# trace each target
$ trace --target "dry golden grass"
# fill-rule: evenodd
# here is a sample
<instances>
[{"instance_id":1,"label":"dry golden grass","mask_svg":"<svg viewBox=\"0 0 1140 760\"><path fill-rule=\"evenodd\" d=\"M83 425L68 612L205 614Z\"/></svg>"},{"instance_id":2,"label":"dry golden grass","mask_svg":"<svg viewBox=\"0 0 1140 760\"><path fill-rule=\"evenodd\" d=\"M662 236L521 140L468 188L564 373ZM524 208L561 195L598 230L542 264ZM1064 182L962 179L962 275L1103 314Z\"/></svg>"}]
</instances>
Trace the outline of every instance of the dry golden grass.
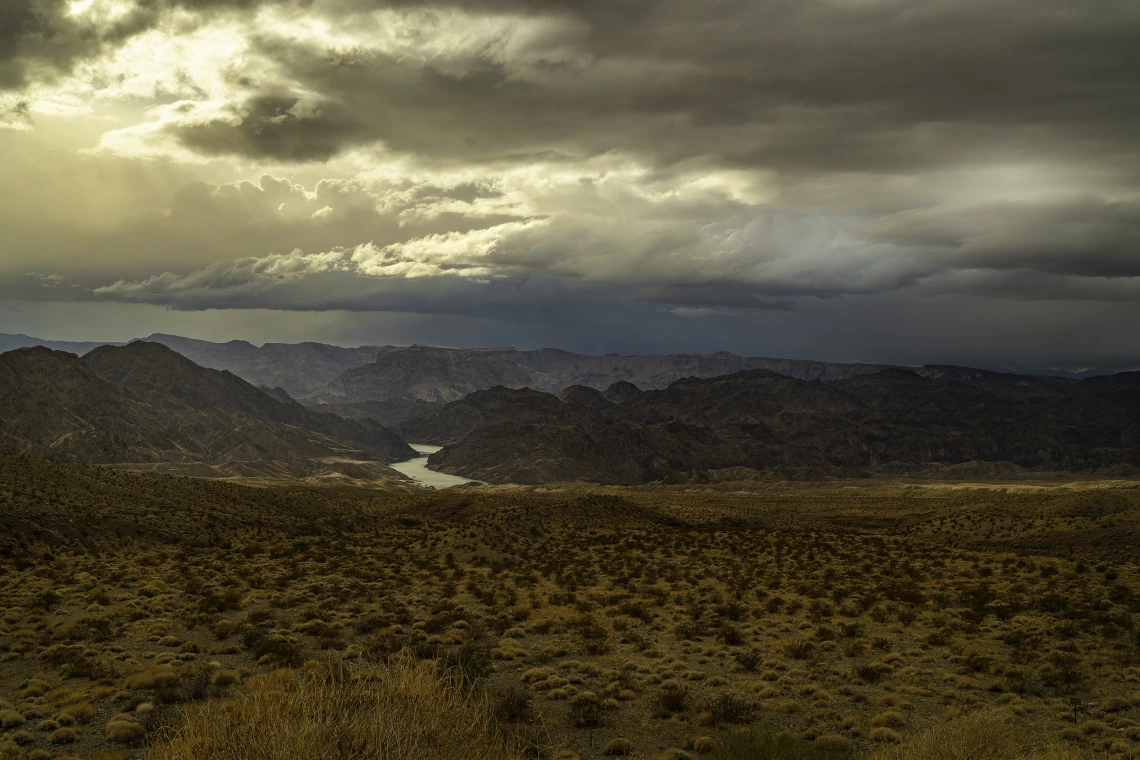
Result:
<instances>
[{"instance_id":1,"label":"dry golden grass","mask_svg":"<svg viewBox=\"0 0 1140 760\"><path fill-rule=\"evenodd\" d=\"M307 667L303 672L279 671L255 677L233 700L211 700L183 711L182 719L145 753L152 760L277 760L373 758L377 760L512 760L524 757L498 729L487 701L443 679L430 664L401 658L384 665L331 663Z\"/></svg>"},{"instance_id":2,"label":"dry golden grass","mask_svg":"<svg viewBox=\"0 0 1140 760\"><path fill-rule=\"evenodd\" d=\"M914 735L905 742L871 754L867 760L1084 760L1089 756L1079 749L1041 741L1023 729L1012 726L1007 716L991 711L979 711L944 722L940 722Z\"/></svg>"},{"instance_id":3,"label":"dry golden grass","mask_svg":"<svg viewBox=\"0 0 1140 760\"><path fill-rule=\"evenodd\" d=\"M1021 751L1055 742L1099 759L1125 760L1140 747L1140 491L1131 484L962 485L869 482L718 484L710 488L490 488L407 494L242 486L51 465L6 469L0 459L0 757L24 760L68 756L127 760L162 751L211 758L195 741L263 740L265 731L234 727L264 711L281 730L306 730L327 750L346 697L306 698L320 688L362 689L370 680L311 681L313 663L343 660L357 674L407 666L424 678L448 668L482 699L447 691L492 738L502 731L546 748L541 757L657 757L773 760L755 740L774 732L796 757L916 759L961 740L926 734L955 715L1003 714L1017 742L985 741L985 747ZM271 700L317 711L303 722ZM384 725L362 721L358 731L375 742ZM168 733L186 719L186 735Z\"/></svg>"}]
</instances>

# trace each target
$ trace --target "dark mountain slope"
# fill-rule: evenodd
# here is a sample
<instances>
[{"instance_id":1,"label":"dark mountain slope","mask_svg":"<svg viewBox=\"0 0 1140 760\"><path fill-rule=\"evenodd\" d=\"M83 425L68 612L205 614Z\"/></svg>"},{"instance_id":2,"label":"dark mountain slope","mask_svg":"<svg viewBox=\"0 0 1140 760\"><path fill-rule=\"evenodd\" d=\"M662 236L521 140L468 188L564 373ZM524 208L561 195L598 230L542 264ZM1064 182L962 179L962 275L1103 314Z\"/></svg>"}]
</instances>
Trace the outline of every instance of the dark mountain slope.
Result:
<instances>
[{"instance_id":1,"label":"dark mountain slope","mask_svg":"<svg viewBox=\"0 0 1140 760\"><path fill-rule=\"evenodd\" d=\"M290 404L300 404L295 400L285 390L279 387L258 386L258 389L268 395L272 398L280 402Z\"/></svg>"},{"instance_id":2,"label":"dark mountain slope","mask_svg":"<svg viewBox=\"0 0 1140 760\"><path fill-rule=\"evenodd\" d=\"M1062 395L1075 381L1069 378L1050 376L1039 376L1011 374L951 365L925 365L914 370L920 376L933 379L950 380L985 389L991 393L1022 403L1045 398L1056 398Z\"/></svg>"},{"instance_id":3,"label":"dark mountain slope","mask_svg":"<svg viewBox=\"0 0 1140 760\"><path fill-rule=\"evenodd\" d=\"M348 420L312 411L296 403L280 401L228 372L204 368L161 344L138 341L122 347L102 347L84 356L83 361L103 377L137 392L152 392L175 398L194 409L206 411L222 411L266 422L273 422L311 431L343 441L356 442L386 462L399 461L415 455L400 437L371 420Z\"/></svg>"},{"instance_id":4,"label":"dark mountain slope","mask_svg":"<svg viewBox=\"0 0 1140 760\"><path fill-rule=\"evenodd\" d=\"M621 404L639 397L642 391L636 386L626 381L619 381L612 384L604 390L602 394L605 399L615 404Z\"/></svg>"},{"instance_id":5,"label":"dark mountain slope","mask_svg":"<svg viewBox=\"0 0 1140 760\"><path fill-rule=\"evenodd\" d=\"M405 439L413 442L442 445L456 442L475 430L503 422L522 423L532 420L566 423L571 422L572 411L559 397L527 388L513 389L497 386L489 389L473 392L463 398L405 420L396 428Z\"/></svg>"},{"instance_id":6,"label":"dark mountain slope","mask_svg":"<svg viewBox=\"0 0 1140 760\"><path fill-rule=\"evenodd\" d=\"M547 402L554 413L540 419L533 416L541 404L531 397L517 419L509 407L498 407L493 422L430 457L433 468L493 482L539 482L567 478L613 483L650 482L686 472L740 467L793 474L863 475L878 471L899 472L978 462L1042 471L1134 471L1140 464L1140 372L1077 381L924 368L918 371L891 369L828 383L798 380L760 369L711 379L685 378L662 390L623 394L627 401L593 412L581 406L573 416ZM448 404L436 418L457 407Z\"/></svg>"},{"instance_id":7,"label":"dark mountain slope","mask_svg":"<svg viewBox=\"0 0 1140 760\"><path fill-rule=\"evenodd\" d=\"M598 417L566 425L538 422L522 424L499 423L476 430L459 444L446 447L429 458L431 468L447 472L463 471L467 476L490 482L532 484L578 480L616 484L637 484L658 480L677 470L719 468L737 463L746 465L749 458L709 430L675 421L645 424L630 420ZM487 455L471 457L471 451L485 450Z\"/></svg>"},{"instance_id":8,"label":"dark mountain slope","mask_svg":"<svg viewBox=\"0 0 1140 760\"><path fill-rule=\"evenodd\" d=\"M6 453L20 453L66 461L101 463L134 461L139 462L154 461L155 443L149 432L161 428L167 419L161 411L143 402L128 390L102 378L73 354L36 347L20 349L0 355L0 450ZM190 448L193 441L173 429L164 435L163 448Z\"/></svg>"},{"instance_id":9,"label":"dark mountain slope","mask_svg":"<svg viewBox=\"0 0 1140 760\"><path fill-rule=\"evenodd\" d=\"M1088 442L1104 446L1140 446L1140 371L1082 379L1068 388L1066 395L1052 404L1049 413L1086 431Z\"/></svg>"},{"instance_id":10,"label":"dark mountain slope","mask_svg":"<svg viewBox=\"0 0 1140 760\"><path fill-rule=\"evenodd\" d=\"M74 462L168 469L187 473L303 477L340 472L357 477L397 477L381 463L411 456L410 449L391 433L374 424L364 425L314 413L296 405L280 403L236 378L200 368L161 346L137 344L126 347L96 350L90 365L74 355L42 348L23 349L0 355L0 451ZM176 388L168 387L167 374L179 380Z\"/></svg>"},{"instance_id":11,"label":"dark mountain slope","mask_svg":"<svg viewBox=\"0 0 1140 760\"><path fill-rule=\"evenodd\" d=\"M606 398L603 393L595 389L579 385L573 385L555 394L568 408L576 412L597 414L611 411L614 403Z\"/></svg>"}]
</instances>

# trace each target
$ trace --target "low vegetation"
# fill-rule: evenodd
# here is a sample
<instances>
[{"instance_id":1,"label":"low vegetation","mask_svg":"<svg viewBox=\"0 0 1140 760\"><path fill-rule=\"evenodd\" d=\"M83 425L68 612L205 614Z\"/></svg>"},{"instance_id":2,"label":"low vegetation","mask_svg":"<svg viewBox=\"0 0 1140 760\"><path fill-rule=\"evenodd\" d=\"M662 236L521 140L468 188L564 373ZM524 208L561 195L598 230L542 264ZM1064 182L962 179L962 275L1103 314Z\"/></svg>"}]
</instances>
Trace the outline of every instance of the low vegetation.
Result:
<instances>
[{"instance_id":1,"label":"low vegetation","mask_svg":"<svg viewBox=\"0 0 1140 760\"><path fill-rule=\"evenodd\" d=\"M492 709L481 694L460 688L427 663L404 657L386 665L338 660L312 664L299 672L281 668L254 677L231 701L207 700L183 711L176 721L163 730L144 756L158 760L277 760L281 758L356 757L397 758L404 760L521 760L525 755L512 739L499 730Z\"/></svg>"},{"instance_id":2,"label":"low vegetation","mask_svg":"<svg viewBox=\"0 0 1140 760\"><path fill-rule=\"evenodd\" d=\"M9 458L0 460L0 758L401 758L614 757L737 760L793 758L891 760L1129 758L1140 746L1140 574L1136 566L1140 490L1131 482L960 484L853 481L822 483L724 483L702 486L488 488L410 493L239 485Z\"/></svg>"}]
</instances>

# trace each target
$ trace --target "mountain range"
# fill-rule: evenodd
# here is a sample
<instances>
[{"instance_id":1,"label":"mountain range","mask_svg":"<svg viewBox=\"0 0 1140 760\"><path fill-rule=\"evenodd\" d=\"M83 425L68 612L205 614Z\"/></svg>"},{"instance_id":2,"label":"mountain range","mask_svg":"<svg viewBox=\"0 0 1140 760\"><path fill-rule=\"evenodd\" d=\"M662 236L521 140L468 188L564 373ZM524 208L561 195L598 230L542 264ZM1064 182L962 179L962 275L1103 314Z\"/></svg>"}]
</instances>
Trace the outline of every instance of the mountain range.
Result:
<instances>
[{"instance_id":1,"label":"mountain range","mask_svg":"<svg viewBox=\"0 0 1140 760\"><path fill-rule=\"evenodd\" d=\"M882 370L891 365L825 362L761 357L744 357L725 352L643 356L611 354L596 356L551 349L485 348L453 348L421 345L344 347L313 342L252 344L241 339L220 343L156 333L141 340L165 345L204 367L229 371L253 385L280 389L308 406L327 405L324 410L352 418L370 417L386 425L396 424L411 413L423 411L426 405L455 401L472 392L500 385L513 388L529 387L552 394L576 384L601 390L623 380L643 390L663 389L676 380L689 377L709 378L752 369L765 369L798 379L830 382ZM82 355L103 343L47 341L23 335L0 334L0 352L37 344ZM1078 372L1046 368L1003 372L1078 378L1112 373L1108 369L1086 369Z\"/></svg>"},{"instance_id":2,"label":"mountain range","mask_svg":"<svg viewBox=\"0 0 1140 760\"><path fill-rule=\"evenodd\" d=\"M578 354L556 349L478 348L455 348L416 345L403 347L391 346L380 348L366 364L345 371L310 400L325 403L358 403L364 401L384 401L395 398L437 402L452 402L475 391L497 386L532 389L553 393L575 384L600 390L622 380L643 389L661 389L684 377L715 377L743 370L762 368L805 379L835 380L881 370L885 365L847 364L740 356L725 352L705 354L673 354L658 356L636 356L612 354L600 356Z\"/></svg>"},{"instance_id":3,"label":"mountain range","mask_svg":"<svg viewBox=\"0 0 1140 760\"><path fill-rule=\"evenodd\" d=\"M371 360L379 348L374 346L350 348L312 342L304 342L295 344L267 343L259 347L242 340L217 343L158 333L145 337L144 341L162 344L204 367L229 371L254 385L281 388L294 398L303 398L322 392L325 386L346 371L364 364Z\"/></svg>"},{"instance_id":4,"label":"mountain range","mask_svg":"<svg viewBox=\"0 0 1140 760\"><path fill-rule=\"evenodd\" d=\"M0 451L74 462L154 469L197 475L407 481L386 465L416 456L405 441L441 445L428 461L433 469L493 483L542 483L580 480L618 484L768 477L858 477L876 474L1071 472L1101 475L1133 475L1140 469L1140 371L1089 377L1031 376L944 365L913 368L742 357L726 353L649 356L591 356L550 349L460 349L426 346L341 348L314 343L253 345L240 340L222 344L158 335L124 345L66 344L86 351L83 356L39 346L0 353Z\"/></svg>"},{"instance_id":5,"label":"mountain range","mask_svg":"<svg viewBox=\"0 0 1140 760\"><path fill-rule=\"evenodd\" d=\"M23 348L0 355L0 451L66 461L174 471L188 474L275 477L311 477L338 476L357 479L403 479L384 464L413 457L415 452L398 436L371 420L349 420L309 410L283 394L266 393L229 372L202 367L163 345L141 341L122 346L101 346L80 357L44 347Z\"/></svg>"},{"instance_id":6,"label":"mountain range","mask_svg":"<svg viewBox=\"0 0 1140 760\"><path fill-rule=\"evenodd\" d=\"M495 483L537 483L583 480L621 485L718 476L717 472L734 471L734 477L774 474L781 477L857 477L875 474L923 474L967 466L991 470L1130 475L1140 474L1140 371L1085 379L1019 376L957 367L926 366L913 371L893 368L827 383L797 379L766 370L749 370L711 379L685 378L663 390L642 391L619 385L602 392L579 386L557 394L494 388L408 418L396 428L408 439L443 445L428 461L433 469Z\"/></svg>"},{"instance_id":7,"label":"mountain range","mask_svg":"<svg viewBox=\"0 0 1140 760\"><path fill-rule=\"evenodd\" d=\"M124 345L124 343L110 343L87 341L68 341L46 340L21 334L0 333L0 354L20 348L37 347L45 347L55 350L64 351L81 355L101 346L106 345Z\"/></svg>"}]
</instances>

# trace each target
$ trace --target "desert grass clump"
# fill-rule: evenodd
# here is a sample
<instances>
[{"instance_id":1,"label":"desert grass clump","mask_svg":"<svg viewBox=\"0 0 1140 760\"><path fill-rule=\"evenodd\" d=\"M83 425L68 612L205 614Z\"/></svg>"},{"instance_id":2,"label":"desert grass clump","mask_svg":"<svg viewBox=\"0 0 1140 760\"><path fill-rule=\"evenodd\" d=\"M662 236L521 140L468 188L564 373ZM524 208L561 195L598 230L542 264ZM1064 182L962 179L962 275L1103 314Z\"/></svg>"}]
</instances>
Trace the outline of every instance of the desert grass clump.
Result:
<instances>
[{"instance_id":1,"label":"desert grass clump","mask_svg":"<svg viewBox=\"0 0 1140 760\"><path fill-rule=\"evenodd\" d=\"M816 737L814 744L817 749L821 751L839 754L845 754L849 752L852 745L851 739L838 734L824 734Z\"/></svg>"},{"instance_id":2,"label":"desert grass clump","mask_svg":"<svg viewBox=\"0 0 1140 760\"><path fill-rule=\"evenodd\" d=\"M234 670L217 670L211 677L211 683L216 686L221 687L226 687L234 685L240 681L240 674Z\"/></svg>"},{"instance_id":3,"label":"desert grass clump","mask_svg":"<svg viewBox=\"0 0 1140 760\"><path fill-rule=\"evenodd\" d=\"M68 705L61 709L61 716L65 716L79 723L84 723L94 716L95 711L88 701L82 701Z\"/></svg>"},{"instance_id":4,"label":"desert grass clump","mask_svg":"<svg viewBox=\"0 0 1140 760\"><path fill-rule=\"evenodd\" d=\"M846 749L837 750L814 742L806 741L788 732L765 726L755 726L748 729L739 729L728 732L716 743L710 756L711 760L829 760L846 756Z\"/></svg>"},{"instance_id":5,"label":"desert grass clump","mask_svg":"<svg viewBox=\"0 0 1140 760\"><path fill-rule=\"evenodd\" d=\"M1079 760L1084 756L1075 749L1043 745L1021 731L1013 727L1000 715L990 711L976 711L936 725L912 736L906 741L873 753L868 760Z\"/></svg>"},{"instance_id":6,"label":"desert grass clump","mask_svg":"<svg viewBox=\"0 0 1140 760\"><path fill-rule=\"evenodd\" d=\"M145 730L141 724L130 715L120 714L112 718L105 727L105 735L108 741L131 744L139 742L145 737Z\"/></svg>"},{"instance_id":7,"label":"desert grass clump","mask_svg":"<svg viewBox=\"0 0 1140 760\"><path fill-rule=\"evenodd\" d=\"M883 743L895 743L900 742L902 738L899 733L888 727L881 726L872 729L868 735L868 737L871 741Z\"/></svg>"},{"instance_id":8,"label":"desert grass clump","mask_svg":"<svg viewBox=\"0 0 1140 760\"><path fill-rule=\"evenodd\" d=\"M713 695L705 699L703 704L711 726L722 723L737 724L744 724L750 722L757 711L757 705L744 695L733 692L725 692Z\"/></svg>"},{"instance_id":9,"label":"desert grass clump","mask_svg":"<svg viewBox=\"0 0 1140 760\"><path fill-rule=\"evenodd\" d=\"M712 751L715 747L715 743L711 736L701 736L693 741L692 749L696 752L701 753L706 753Z\"/></svg>"},{"instance_id":10,"label":"desert grass clump","mask_svg":"<svg viewBox=\"0 0 1140 760\"><path fill-rule=\"evenodd\" d=\"M602 751L603 756L611 757L612 756L619 756L623 757L633 754L633 745L627 738L619 737L611 740L606 744Z\"/></svg>"},{"instance_id":11,"label":"desert grass clump","mask_svg":"<svg viewBox=\"0 0 1140 760\"><path fill-rule=\"evenodd\" d=\"M906 722L905 716L895 710L888 710L873 717L871 726L880 727L896 728L903 726Z\"/></svg>"},{"instance_id":12,"label":"desert grass clump","mask_svg":"<svg viewBox=\"0 0 1140 760\"><path fill-rule=\"evenodd\" d=\"M79 736L78 732L74 728L66 727L61 727L54 730L49 737L49 742L53 744L59 744L72 743L78 740Z\"/></svg>"},{"instance_id":13,"label":"desert grass clump","mask_svg":"<svg viewBox=\"0 0 1140 760\"><path fill-rule=\"evenodd\" d=\"M130 677L126 684L129 689L138 690L170 688L177 685L180 677L169 666L159 665L147 669Z\"/></svg>"},{"instance_id":14,"label":"desert grass clump","mask_svg":"<svg viewBox=\"0 0 1140 760\"><path fill-rule=\"evenodd\" d=\"M14 710L10 709L0 710L0 728L7 729L15 728L21 726L26 722L26 718L22 715Z\"/></svg>"},{"instance_id":15,"label":"desert grass clump","mask_svg":"<svg viewBox=\"0 0 1140 760\"><path fill-rule=\"evenodd\" d=\"M522 760L522 752L508 741L496 722L489 703L440 674L432 664L399 657L384 665L365 663L349 665L339 661L314 665L299 673L281 670L252 678L231 703L212 699L183 711L180 721L165 731L144 756L152 760L282 760L318 757L332 759L370 757L409 760Z\"/></svg>"}]
</instances>

